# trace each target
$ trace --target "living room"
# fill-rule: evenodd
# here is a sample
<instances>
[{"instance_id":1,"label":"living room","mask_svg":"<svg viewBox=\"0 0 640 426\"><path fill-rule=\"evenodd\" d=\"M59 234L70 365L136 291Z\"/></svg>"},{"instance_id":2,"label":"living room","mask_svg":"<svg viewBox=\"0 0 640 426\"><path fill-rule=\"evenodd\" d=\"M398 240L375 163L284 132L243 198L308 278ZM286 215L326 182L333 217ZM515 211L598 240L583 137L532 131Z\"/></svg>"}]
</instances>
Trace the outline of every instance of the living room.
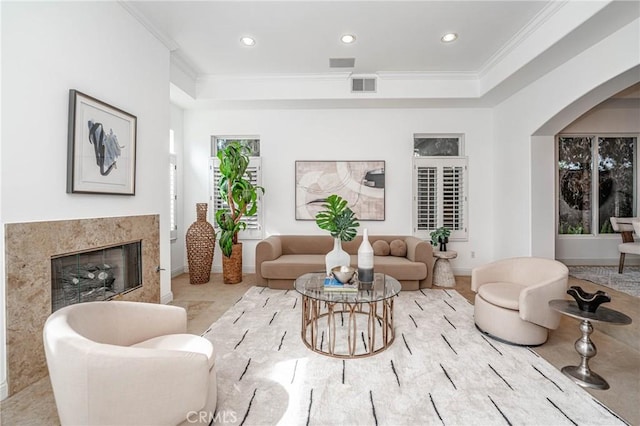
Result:
<instances>
[{"instance_id":1,"label":"living room","mask_svg":"<svg viewBox=\"0 0 640 426\"><path fill-rule=\"evenodd\" d=\"M562 5L547 5L547 14L520 44L515 44L483 72L402 76L380 73L377 93L363 95L348 91L349 76L343 73L305 78L293 75L259 79L248 75L228 76L193 75L167 40L152 32L132 5L109 2L72 2L22 3L2 2L0 10L2 21L2 114L0 218L4 243L6 224L127 216L158 215L159 224L159 259L159 302L168 303L173 299L171 277L186 270L184 233L195 218L195 203L210 201L209 167L212 135L258 135L261 141L264 236L280 234L322 234L313 221L295 220L294 162L309 160L384 160L386 169L385 220L364 223L371 234L411 234L413 138L415 134L463 134L469 177L468 239L452 243L459 256L453 263L456 275L469 275L472 269L498 259L519 256L557 257L555 177L555 135L597 105L640 81L638 4L634 2L568 2ZM77 90L137 116L135 196L66 193L69 92ZM618 238L584 239L578 251L564 255L566 259L616 263ZM178 237L172 242L169 227L169 130L174 130L179 174ZM0 381L3 398L7 396L7 317L0 315L1 339ZM244 272L252 273L256 240L246 240L244 250ZM6 314L7 280L0 283L0 305ZM6 277L5 260L8 255L3 244L0 273ZM220 251L215 250L214 271L220 272ZM639 132L638 123L624 132Z\"/></svg>"}]
</instances>

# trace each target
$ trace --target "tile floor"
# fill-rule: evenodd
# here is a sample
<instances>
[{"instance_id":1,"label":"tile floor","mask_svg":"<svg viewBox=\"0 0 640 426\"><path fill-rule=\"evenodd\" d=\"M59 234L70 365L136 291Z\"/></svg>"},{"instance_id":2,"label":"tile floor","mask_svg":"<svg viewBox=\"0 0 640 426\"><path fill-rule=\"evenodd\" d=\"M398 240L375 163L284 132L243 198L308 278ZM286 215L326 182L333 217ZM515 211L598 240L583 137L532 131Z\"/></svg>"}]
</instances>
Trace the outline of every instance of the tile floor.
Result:
<instances>
[{"instance_id":1,"label":"tile floor","mask_svg":"<svg viewBox=\"0 0 640 426\"><path fill-rule=\"evenodd\" d=\"M640 340L640 304L637 298L607 289L614 300L607 307L619 310L632 317L634 324L627 326L609 326L596 324L592 339L597 346L598 355L589 362L592 369L607 379L611 386L608 391L588 390L591 394L633 425L640 425ZM247 274L241 284L223 285L221 274L213 274L211 282L201 285L189 285L188 275L182 275L172 280L173 304L184 307L188 313L188 331L195 334L201 334L235 302L254 282L253 275ZM0 425L16 426L31 425L38 426L59 425L58 419L49 379L45 377L26 389L0 403ZM550 341L534 350L556 367L578 364L579 358L573 346L580 334L577 320L563 316L560 328L551 334ZM472 302L474 294L470 289L470 277L456 277L456 290ZM591 292L602 288L591 283L571 278L570 285L579 285Z\"/></svg>"}]
</instances>

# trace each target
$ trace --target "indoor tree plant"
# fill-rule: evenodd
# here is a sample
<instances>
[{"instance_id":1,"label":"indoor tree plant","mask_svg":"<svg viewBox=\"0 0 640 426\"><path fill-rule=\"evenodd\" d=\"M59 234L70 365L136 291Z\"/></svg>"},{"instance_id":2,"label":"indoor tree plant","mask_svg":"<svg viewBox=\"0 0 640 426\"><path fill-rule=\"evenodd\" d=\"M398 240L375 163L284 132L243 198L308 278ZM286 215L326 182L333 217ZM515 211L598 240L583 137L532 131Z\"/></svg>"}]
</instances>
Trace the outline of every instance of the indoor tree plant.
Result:
<instances>
[{"instance_id":1,"label":"indoor tree plant","mask_svg":"<svg viewBox=\"0 0 640 426\"><path fill-rule=\"evenodd\" d=\"M219 245L223 255L222 261L223 265L223 283L232 284L242 281L242 243L238 243L238 232L246 228L246 223L241 219L245 216L250 216L256 213L259 193L264 194L264 187L252 184L250 173L247 169L249 162L248 149L244 146L237 142L233 142L218 152L220 179L218 183L220 196L228 206L217 210L215 216L216 222L220 230Z\"/></svg>"},{"instance_id":2,"label":"indoor tree plant","mask_svg":"<svg viewBox=\"0 0 640 426\"><path fill-rule=\"evenodd\" d=\"M435 247L438 243L440 244L439 251L446 251L446 245L448 242L448 237L450 236L451 232L449 228L443 226L438 228L430 233L431 239L431 244Z\"/></svg>"},{"instance_id":3,"label":"indoor tree plant","mask_svg":"<svg viewBox=\"0 0 640 426\"><path fill-rule=\"evenodd\" d=\"M321 229L329 231L334 240L334 249L328 253L325 258L327 275L333 266L349 266L350 262L350 256L346 252L342 250L341 241L352 241L357 234L358 220L354 213L348 206L346 200L335 194L331 194L322 206L324 210L318 212L315 218L317 224Z\"/></svg>"}]
</instances>

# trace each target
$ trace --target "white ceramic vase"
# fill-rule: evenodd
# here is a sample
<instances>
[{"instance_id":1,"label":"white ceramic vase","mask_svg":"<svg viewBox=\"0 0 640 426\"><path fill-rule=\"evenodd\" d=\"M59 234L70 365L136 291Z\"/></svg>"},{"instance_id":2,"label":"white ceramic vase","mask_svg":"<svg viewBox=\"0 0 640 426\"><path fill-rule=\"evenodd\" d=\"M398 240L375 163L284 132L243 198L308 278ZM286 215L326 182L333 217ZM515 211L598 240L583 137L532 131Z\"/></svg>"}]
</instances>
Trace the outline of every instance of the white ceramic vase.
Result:
<instances>
[{"instance_id":1,"label":"white ceramic vase","mask_svg":"<svg viewBox=\"0 0 640 426\"><path fill-rule=\"evenodd\" d=\"M368 233L365 227L363 234L363 240L358 250L358 278L360 282L368 283L373 282L374 276L374 253L373 248L368 238Z\"/></svg>"},{"instance_id":2,"label":"white ceramic vase","mask_svg":"<svg viewBox=\"0 0 640 426\"><path fill-rule=\"evenodd\" d=\"M331 269L336 266L350 266L350 258L349 254L342 249L341 244L341 240L338 238L334 238L334 248L325 256L326 270L327 276L331 274Z\"/></svg>"}]
</instances>

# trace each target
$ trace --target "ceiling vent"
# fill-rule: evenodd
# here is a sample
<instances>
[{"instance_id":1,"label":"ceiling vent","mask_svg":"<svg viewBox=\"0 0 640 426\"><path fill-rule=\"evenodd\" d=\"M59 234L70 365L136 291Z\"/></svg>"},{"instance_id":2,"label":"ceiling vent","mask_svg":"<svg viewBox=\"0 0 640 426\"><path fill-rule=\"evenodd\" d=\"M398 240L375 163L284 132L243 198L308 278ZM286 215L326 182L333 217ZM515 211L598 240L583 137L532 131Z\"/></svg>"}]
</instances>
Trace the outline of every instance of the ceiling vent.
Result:
<instances>
[{"instance_id":1,"label":"ceiling vent","mask_svg":"<svg viewBox=\"0 0 640 426\"><path fill-rule=\"evenodd\" d=\"M377 83L375 77L351 77L351 91L358 93L371 93L376 92L376 87Z\"/></svg>"},{"instance_id":2,"label":"ceiling vent","mask_svg":"<svg viewBox=\"0 0 640 426\"><path fill-rule=\"evenodd\" d=\"M329 64L330 68L353 68L355 65L355 58L329 58Z\"/></svg>"}]
</instances>

